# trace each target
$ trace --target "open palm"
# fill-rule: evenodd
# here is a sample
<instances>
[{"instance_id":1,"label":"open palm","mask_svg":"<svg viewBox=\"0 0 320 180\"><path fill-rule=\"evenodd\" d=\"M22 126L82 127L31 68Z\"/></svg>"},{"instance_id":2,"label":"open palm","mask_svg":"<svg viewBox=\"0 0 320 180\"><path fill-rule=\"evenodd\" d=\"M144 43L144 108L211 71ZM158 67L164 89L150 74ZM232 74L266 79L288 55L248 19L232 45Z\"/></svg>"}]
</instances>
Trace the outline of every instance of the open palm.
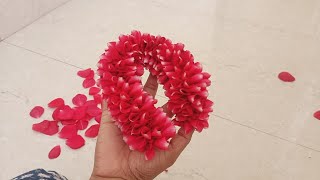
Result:
<instances>
[{"instance_id":1,"label":"open palm","mask_svg":"<svg viewBox=\"0 0 320 180\"><path fill-rule=\"evenodd\" d=\"M95 153L95 160L93 172L91 178L92 180L97 179L119 179L146 180L154 178L169 167L172 166L181 153L190 141L193 133L185 134L184 130L180 129L177 134L173 137L167 150L165 151L157 150L155 156L152 160L145 160L144 154L140 152L130 150L127 144L123 141L121 132L118 127L114 123L107 110L106 104L105 100L102 105L103 112L100 127ZM143 89L154 97L156 93L158 86L155 76L150 75ZM165 104L162 109L167 113ZM168 113L169 116L172 116Z\"/></svg>"}]
</instances>

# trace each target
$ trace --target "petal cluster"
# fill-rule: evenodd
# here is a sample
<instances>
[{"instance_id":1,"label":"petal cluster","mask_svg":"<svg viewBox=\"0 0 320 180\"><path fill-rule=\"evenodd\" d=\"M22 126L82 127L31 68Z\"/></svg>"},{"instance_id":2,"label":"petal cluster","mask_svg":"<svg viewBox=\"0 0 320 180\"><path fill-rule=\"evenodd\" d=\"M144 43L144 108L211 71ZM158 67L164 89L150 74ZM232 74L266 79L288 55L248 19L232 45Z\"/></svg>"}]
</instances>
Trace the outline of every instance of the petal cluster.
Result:
<instances>
[{"instance_id":1,"label":"petal cluster","mask_svg":"<svg viewBox=\"0 0 320 180\"><path fill-rule=\"evenodd\" d=\"M189 51L184 49L184 45L180 43L174 44L168 39L164 37L147 34L142 34L138 31L134 31L129 35L121 35L118 42L110 42L105 52L101 56L98 66L97 72L100 77L97 83L103 91L103 98L107 99L108 107L118 126L121 130L125 141L131 149L145 152L146 159L152 159L155 147L163 150L167 149L169 140L175 135L175 125L183 127L187 133L194 129L200 132L204 129L208 127L208 122L209 114L212 110L213 102L208 99L208 93L207 88L211 83L209 74L203 71L200 63L194 61L193 55ZM149 70L151 74L157 77L159 83L162 84L165 90L165 94L169 99L167 108L175 115L172 121L161 108L155 108L156 100L142 89L141 76L145 69Z\"/></svg>"}]
</instances>

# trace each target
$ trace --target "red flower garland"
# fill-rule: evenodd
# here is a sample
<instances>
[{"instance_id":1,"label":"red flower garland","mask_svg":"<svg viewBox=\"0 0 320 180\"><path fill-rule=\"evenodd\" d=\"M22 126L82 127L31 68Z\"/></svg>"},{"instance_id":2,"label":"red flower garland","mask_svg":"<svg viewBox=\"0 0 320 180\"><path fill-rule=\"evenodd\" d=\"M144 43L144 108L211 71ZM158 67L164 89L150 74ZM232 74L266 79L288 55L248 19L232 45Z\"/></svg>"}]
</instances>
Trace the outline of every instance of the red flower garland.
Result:
<instances>
[{"instance_id":1,"label":"red flower garland","mask_svg":"<svg viewBox=\"0 0 320 180\"><path fill-rule=\"evenodd\" d=\"M130 149L145 152L146 159L152 159L154 155L154 151L155 147L159 149L166 150L169 144L169 140L176 134L175 125L182 126L187 133L194 129L199 132L208 127L209 114L212 110L213 101L208 100L208 93L207 88L212 83L209 79L210 75L202 70L200 63L194 61L193 55L188 50L184 50L184 45L180 43L174 44L168 39L164 37L147 34L142 34L138 31L134 31L129 35L121 35L118 42L110 42L106 51L101 56L98 66L98 74L100 78L97 83L103 91L103 98L107 100L107 105L109 110L117 125L123 133L124 141L129 145ZM144 68L148 69L152 75L156 76L160 84L162 84L165 90L165 94L169 99L167 105L167 109L175 115L172 121L161 108L154 107L157 101L150 95L143 91L141 76L144 72Z\"/></svg>"}]
</instances>

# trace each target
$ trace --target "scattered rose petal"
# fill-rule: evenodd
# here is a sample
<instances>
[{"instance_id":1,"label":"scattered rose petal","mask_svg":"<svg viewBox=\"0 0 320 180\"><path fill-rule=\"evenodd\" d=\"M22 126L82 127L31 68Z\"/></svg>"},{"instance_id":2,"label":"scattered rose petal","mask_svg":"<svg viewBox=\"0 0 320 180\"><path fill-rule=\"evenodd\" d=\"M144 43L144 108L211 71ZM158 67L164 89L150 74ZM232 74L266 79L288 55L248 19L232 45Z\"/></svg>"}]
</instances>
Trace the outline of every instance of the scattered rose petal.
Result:
<instances>
[{"instance_id":1,"label":"scattered rose petal","mask_svg":"<svg viewBox=\"0 0 320 180\"><path fill-rule=\"evenodd\" d=\"M97 104L95 100L90 100L86 102L84 106L97 106Z\"/></svg>"},{"instance_id":2,"label":"scattered rose petal","mask_svg":"<svg viewBox=\"0 0 320 180\"><path fill-rule=\"evenodd\" d=\"M281 72L280 74L279 72L278 78L283 81L286 82L291 82L295 81L295 77L293 76L288 72Z\"/></svg>"},{"instance_id":3,"label":"scattered rose petal","mask_svg":"<svg viewBox=\"0 0 320 180\"><path fill-rule=\"evenodd\" d=\"M38 118L41 117L44 112L44 108L40 106L36 106L30 111L29 115L34 118Z\"/></svg>"},{"instance_id":4,"label":"scattered rose petal","mask_svg":"<svg viewBox=\"0 0 320 180\"><path fill-rule=\"evenodd\" d=\"M63 127L59 133L59 137L63 139L67 139L72 137L76 135L77 135L77 131L78 131L77 125L67 125Z\"/></svg>"},{"instance_id":5,"label":"scattered rose petal","mask_svg":"<svg viewBox=\"0 0 320 180\"><path fill-rule=\"evenodd\" d=\"M62 125L73 125L77 124L77 121L79 120L75 120L71 119L69 120L62 120L60 121Z\"/></svg>"},{"instance_id":6,"label":"scattered rose petal","mask_svg":"<svg viewBox=\"0 0 320 180\"><path fill-rule=\"evenodd\" d=\"M73 149L78 149L82 147L83 145L84 147L85 141L81 135L77 135L75 136L74 136L66 140L66 145Z\"/></svg>"},{"instance_id":7,"label":"scattered rose petal","mask_svg":"<svg viewBox=\"0 0 320 180\"><path fill-rule=\"evenodd\" d=\"M101 114L99 115L94 117L95 121L100 124L101 120Z\"/></svg>"},{"instance_id":8,"label":"scattered rose petal","mask_svg":"<svg viewBox=\"0 0 320 180\"><path fill-rule=\"evenodd\" d=\"M53 108L57 108L65 105L64 102L65 101L61 98L57 98L53 100L49 103L48 102L48 107Z\"/></svg>"},{"instance_id":9,"label":"scattered rose petal","mask_svg":"<svg viewBox=\"0 0 320 180\"><path fill-rule=\"evenodd\" d=\"M86 137L95 138L98 134L100 125L98 124L94 124L96 125L93 125L86 130L85 135Z\"/></svg>"},{"instance_id":10,"label":"scattered rose petal","mask_svg":"<svg viewBox=\"0 0 320 180\"><path fill-rule=\"evenodd\" d=\"M320 120L320 110L314 113L314 117L319 120Z\"/></svg>"},{"instance_id":11,"label":"scattered rose petal","mask_svg":"<svg viewBox=\"0 0 320 180\"><path fill-rule=\"evenodd\" d=\"M88 69L78 71L77 74L79 76L83 78L93 78L94 76L94 72L95 71L91 70L91 68L88 68Z\"/></svg>"},{"instance_id":12,"label":"scattered rose petal","mask_svg":"<svg viewBox=\"0 0 320 180\"><path fill-rule=\"evenodd\" d=\"M73 118L74 112L74 111L70 106L66 105L64 106L60 107L62 108L56 109L58 110L57 114L57 118L61 120L68 120Z\"/></svg>"},{"instance_id":13,"label":"scattered rose petal","mask_svg":"<svg viewBox=\"0 0 320 180\"><path fill-rule=\"evenodd\" d=\"M87 108L86 106L80 106L82 107L78 107L74 108L74 112L73 119L77 120L82 119L86 116L86 112Z\"/></svg>"},{"instance_id":14,"label":"scattered rose petal","mask_svg":"<svg viewBox=\"0 0 320 180\"><path fill-rule=\"evenodd\" d=\"M89 123L87 120L80 120L77 122L77 126L78 130L83 130L87 128Z\"/></svg>"},{"instance_id":15,"label":"scattered rose petal","mask_svg":"<svg viewBox=\"0 0 320 180\"><path fill-rule=\"evenodd\" d=\"M96 82L95 81L94 79L85 79L82 84L84 88L88 88L94 86Z\"/></svg>"},{"instance_id":16,"label":"scattered rose petal","mask_svg":"<svg viewBox=\"0 0 320 180\"><path fill-rule=\"evenodd\" d=\"M87 100L87 97L83 94L78 94L74 97L73 97L72 101L74 105L79 106L83 106Z\"/></svg>"},{"instance_id":17,"label":"scattered rose petal","mask_svg":"<svg viewBox=\"0 0 320 180\"><path fill-rule=\"evenodd\" d=\"M102 100L101 95L99 94L97 94L92 97L94 97L94 101L98 104L101 104Z\"/></svg>"},{"instance_id":18,"label":"scattered rose petal","mask_svg":"<svg viewBox=\"0 0 320 180\"><path fill-rule=\"evenodd\" d=\"M50 151L48 155L49 160L50 159L54 159L60 156L61 152L61 148L60 145L56 145L58 146L53 147Z\"/></svg>"},{"instance_id":19,"label":"scattered rose petal","mask_svg":"<svg viewBox=\"0 0 320 180\"><path fill-rule=\"evenodd\" d=\"M97 87L91 87L89 90L89 95L94 95L100 92L101 89Z\"/></svg>"},{"instance_id":20,"label":"scattered rose petal","mask_svg":"<svg viewBox=\"0 0 320 180\"><path fill-rule=\"evenodd\" d=\"M99 108L95 105L90 105L92 106L88 106L87 110L87 114L94 117L100 115L101 113L101 109Z\"/></svg>"},{"instance_id":21,"label":"scattered rose petal","mask_svg":"<svg viewBox=\"0 0 320 180\"><path fill-rule=\"evenodd\" d=\"M50 136L55 134L58 133L59 129L58 125L56 124L59 122L55 121L43 120L45 121L43 121L39 123L33 124L32 129L35 131L48 135L50 135Z\"/></svg>"}]
</instances>

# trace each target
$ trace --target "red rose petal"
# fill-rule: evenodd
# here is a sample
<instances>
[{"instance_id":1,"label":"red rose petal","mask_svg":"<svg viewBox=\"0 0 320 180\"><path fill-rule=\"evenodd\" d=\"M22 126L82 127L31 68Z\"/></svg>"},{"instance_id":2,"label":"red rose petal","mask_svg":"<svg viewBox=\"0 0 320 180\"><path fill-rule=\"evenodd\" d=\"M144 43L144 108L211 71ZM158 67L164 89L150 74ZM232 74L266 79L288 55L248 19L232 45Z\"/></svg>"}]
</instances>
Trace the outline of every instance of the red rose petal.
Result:
<instances>
[{"instance_id":1,"label":"red rose petal","mask_svg":"<svg viewBox=\"0 0 320 180\"><path fill-rule=\"evenodd\" d=\"M87 137L91 138L95 138L98 134L100 125L98 124L94 124L96 125L93 125L86 130L85 135Z\"/></svg>"},{"instance_id":2,"label":"red rose petal","mask_svg":"<svg viewBox=\"0 0 320 180\"><path fill-rule=\"evenodd\" d=\"M97 87L91 87L89 90L89 95L94 95L100 92L101 89Z\"/></svg>"},{"instance_id":3,"label":"red rose petal","mask_svg":"<svg viewBox=\"0 0 320 180\"><path fill-rule=\"evenodd\" d=\"M102 112L100 108L99 108L95 105L90 105L92 106L88 106L87 110L87 114L94 117L100 115Z\"/></svg>"},{"instance_id":4,"label":"red rose petal","mask_svg":"<svg viewBox=\"0 0 320 180\"><path fill-rule=\"evenodd\" d=\"M320 120L320 110L314 113L314 117L319 120Z\"/></svg>"},{"instance_id":5,"label":"red rose petal","mask_svg":"<svg viewBox=\"0 0 320 180\"><path fill-rule=\"evenodd\" d=\"M92 97L94 97L94 101L98 104L101 104L102 100L101 95L99 94L97 94Z\"/></svg>"},{"instance_id":6,"label":"red rose petal","mask_svg":"<svg viewBox=\"0 0 320 180\"><path fill-rule=\"evenodd\" d=\"M83 145L84 147L85 141L81 135L77 135L75 136L74 136L66 140L66 145L73 149L78 149L82 147Z\"/></svg>"},{"instance_id":7,"label":"red rose petal","mask_svg":"<svg viewBox=\"0 0 320 180\"><path fill-rule=\"evenodd\" d=\"M40 106L36 106L30 111L29 115L34 118L38 118L41 117L44 112L44 108Z\"/></svg>"},{"instance_id":8,"label":"red rose petal","mask_svg":"<svg viewBox=\"0 0 320 180\"><path fill-rule=\"evenodd\" d=\"M84 106L97 106L97 104L95 100L90 100L86 102Z\"/></svg>"},{"instance_id":9,"label":"red rose petal","mask_svg":"<svg viewBox=\"0 0 320 180\"><path fill-rule=\"evenodd\" d=\"M79 76L83 78L93 78L94 76L94 72L95 71L91 70L91 68L88 68L88 69L78 71L77 74Z\"/></svg>"},{"instance_id":10,"label":"red rose petal","mask_svg":"<svg viewBox=\"0 0 320 180\"><path fill-rule=\"evenodd\" d=\"M73 97L72 101L74 105L79 106L80 106L84 105L87 100L87 97L83 94L78 94L74 97Z\"/></svg>"},{"instance_id":11,"label":"red rose petal","mask_svg":"<svg viewBox=\"0 0 320 180\"><path fill-rule=\"evenodd\" d=\"M49 103L48 102L48 107L53 108L57 108L62 106L65 105L64 102L65 101L61 98L57 98L53 100Z\"/></svg>"},{"instance_id":12,"label":"red rose petal","mask_svg":"<svg viewBox=\"0 0 320 180\"><path fill-rule=\"evenodd\" d=\"M50 159L54 159L60 156L61 152L61 148L60 145L56 145L58 146L53 147L50 151L48 155L49 160Z\"/></svg>"},{"instance_id":13,"label":"red rose petal","mask_svg":"<svg viewBox=\"0 0 320 180\"><path fill-rule=\"evenodd\" d=\"M48 135L50 135L50 136L55 134L58 133L59 129L58 125L56 124L59 122L55 121L43 120L45 121L43 121L39 123L33 124L32 129L35 131Z\"/></svg>"},{"instance_id":14,"label":"red rose petal","mask_svg":"<svg viewBox=\"0 0 320 180\"><path fill-rule=\"evenodd\" d=\"M73 119L77 120L82 119L86 116L86 112L87 108L86 106L80 106L82 107L78 107L74 108L74 114Z\"/></svg>"},{"instance_id":15,"label":"red rose petal","mask_svg":"<svg viewBox=\"0 0 320 180\"><path fill-rule=\"evenodd\" d=\"M100 124L101 120L101 114L99 115L94 117L95 121Z\"/></svg>"},{"instance_id":16,"label":"red rose petal","mask_svg":"<svg viewBox=\"0 0 320 180\"><path fill-rule=\"evenodd\" d=\"M64 106L63 106L58 109L56 110L58 110L57 115L56 115L58 119L63 120L68 120L73 118L74 112L74 111L70 106L66 105Z\"/></svg>"},{"instance_id":17,"label":"red rose petal","mask_svg":"<svg viewBox=\"0 0 320 180\"><path fill-rule=\"evenodd\" d=\"M78 130L83 130L87 128L89 123L87 120L80 120L77 122L77 126Z\"/></svg>"},{"instance_id":18,"label":"red rose petal","mask_svg":"<svg viewBox=\"0 0 320 180\"><path fill-rule=\"evenodd\" d=\"M77 124L78 120L74 120L70 119L71 120L62 120L60 121L62 125L73 125Z\"/></svg>"},{"instance_id":19,"label":"red rose petal","mask_svg":"<svg viewBox=\"0 0 320 180\"><path fill-rule=\"evenodd\" d=\"M95 81L93 78L91 79L85 79L82 84L84 88L88 88L94 86L96 82Z\"/></svg>"},{"instance_id":20,"label":"red rose petal","mask_svg":"<svg viewBox=\"0 0 320 180\"><path fill-rule=\"evenodd\" d=\"M288 72L281 72L280 74L279 72L278 78L281 80L285 82L291 82L295 81L295 77L294 77Z\"/></svg>"},{"instance_id":21,"label":"red rose petal","mask_svg":"<svg viewBox=\"0 0 320 180\"><path fill-rule=\"evenodd\" d=\"M77 131L78 131L77 125L67 125L63 127L59 133L59 137L65 139L71 138L72 137L76 135L77 135Z\"/></svg>"},{"instance_id":22,"label":"red rose petal","mask_svg":"<svg viewBox=\"0 0 320 180\"><path fill-rule=\"evenodd\" d=\"M37 123L32 125L32 130L39 132L41 132L41 133L46 130L49 126L49 121L47 120L45 120L39 123Z\"/></svg>"}]
</instances>

